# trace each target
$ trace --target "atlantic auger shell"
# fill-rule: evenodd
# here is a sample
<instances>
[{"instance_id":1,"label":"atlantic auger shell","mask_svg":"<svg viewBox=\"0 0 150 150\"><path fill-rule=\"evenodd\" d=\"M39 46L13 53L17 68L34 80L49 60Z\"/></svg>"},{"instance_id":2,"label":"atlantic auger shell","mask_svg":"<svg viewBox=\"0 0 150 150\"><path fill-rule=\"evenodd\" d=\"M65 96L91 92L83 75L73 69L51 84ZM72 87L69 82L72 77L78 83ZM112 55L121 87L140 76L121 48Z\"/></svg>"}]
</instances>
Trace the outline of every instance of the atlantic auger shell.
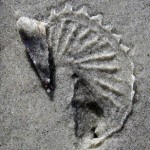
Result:
<instances>
[{"instance_id":1,"label":"atlantic auger shell","mask_svg":"<svg viewBox=\"0 0 150 150\"><path fill-rule=\"evenodd\" d=\"M51 80L49 76L51 71L48 66L51 65L48 60L49 58L49 50L51 50L55 62L55 66L59 69L59 67L68 67L72 68L73 72L77 74L80 78L84 78L85 80L90 86L91 91L93 92L96 100L101 100L104 105L108 102L109 107L113 107L113 111L106 113L104 117L108 118L106 124L105 131L101 133L99 130L102 123L98 124L95 132L98 136L97 138L89 139L85 139L83 149L94 148L101 144L102 142L114 133L120 130L124 123L132 108L132 100L134 95L133 86L135 78L133 74L133 70L134 68L133 63L128 56L128 52L130 49L121 43L121 35L118 35L112 32L112 27L108 25L104 26L102 23L103 19L103 15L99 14L95 16L90 16L87 11L85 6L78 10L73 10L72 6L67 4L65 8L61 11L57 12L53 9L50 16L46 22L41 22L31 19L25 17L21 17L18 21L18 28L20 32L24 33L26 37L23 41L34 64L42 80L47 87Z\"/></svg>"}]
</instances>

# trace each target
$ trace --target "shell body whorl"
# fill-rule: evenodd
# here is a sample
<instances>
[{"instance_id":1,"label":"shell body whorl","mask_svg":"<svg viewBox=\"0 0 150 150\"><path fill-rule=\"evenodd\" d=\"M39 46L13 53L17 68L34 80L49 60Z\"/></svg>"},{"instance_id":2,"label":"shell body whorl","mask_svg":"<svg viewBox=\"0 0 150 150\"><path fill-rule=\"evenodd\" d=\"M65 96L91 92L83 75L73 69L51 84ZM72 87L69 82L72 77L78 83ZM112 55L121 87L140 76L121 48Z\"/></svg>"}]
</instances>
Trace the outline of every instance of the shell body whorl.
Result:
<instances>
[{"instance_id":1,"label":"shell body whorl","mask_svg":"<svg viewBox=\"0 0 150 150\"><path fill-rule=\"evenodd\" d=\"M92 147L96 147L108 137L114 133L121 129L127 116L128 116L131 111L132 107L132 101L134 93L133 89L133 85L135 78L133 74L133 63L129 57L127 53L130 49L125 46L121 43L121 37L123 36L110 32L112 31L112 27L108 25L103 27L102 22L103 17L101 14L94 16L90 16L86 11L85 7L78 10L74 11L70 5L66 5L65 9L57 13L52 11L49 21L50 26L49 29L49 37L48 41L53 50L55 61L56 67L70 65L75 73L77 73L79 77L84 78L90 87L95 96L96 101L101 100L97 103L103 103L103 107L114 107L114 109L110 108L104 113L106 120L106 127L105 131L101 131L99 127L104 122L100 122L94 132L98 135L98 139L91 139L91 145L89 141L87 148Z\"/></svg>"},{"instance_id":2,"label":"shell body whorl","mask_svg":"<svg viewBox=\"0 0 150 150\"><path fill-rule=\"evenodd\" d=\"M114 133L121 129L127 116L128 116L131 111L132 107L132 100L134 95L133 86L135 78L133 74L133 63L128 56L128 52L130 49L121 43L121 37L123 36L113 33L112 32L112 27L108 25L104 26L102 25L102 21L103 17L101 14L94 16L89 15L84 7L78 10L74 11L70 5L66 5L65 9L57 13L54 11L51 12L51 16L49 18L49 33L48 44L52 47L55 60L56 67L70 65L75 73L77 73L79 77L84 78L90 87L91 90L94 94L96 101L100 100L99 104L102 103L104 107L114 107L112 108L108 108L104 114L104 118L108 118L106 122L105 132L100 130L104 130L99 128L103 122L100 122L95 132L99 137L96 139L91 139L91 144L86 147L96 147L108 137Z\"/></svg>"}]
</instances>

